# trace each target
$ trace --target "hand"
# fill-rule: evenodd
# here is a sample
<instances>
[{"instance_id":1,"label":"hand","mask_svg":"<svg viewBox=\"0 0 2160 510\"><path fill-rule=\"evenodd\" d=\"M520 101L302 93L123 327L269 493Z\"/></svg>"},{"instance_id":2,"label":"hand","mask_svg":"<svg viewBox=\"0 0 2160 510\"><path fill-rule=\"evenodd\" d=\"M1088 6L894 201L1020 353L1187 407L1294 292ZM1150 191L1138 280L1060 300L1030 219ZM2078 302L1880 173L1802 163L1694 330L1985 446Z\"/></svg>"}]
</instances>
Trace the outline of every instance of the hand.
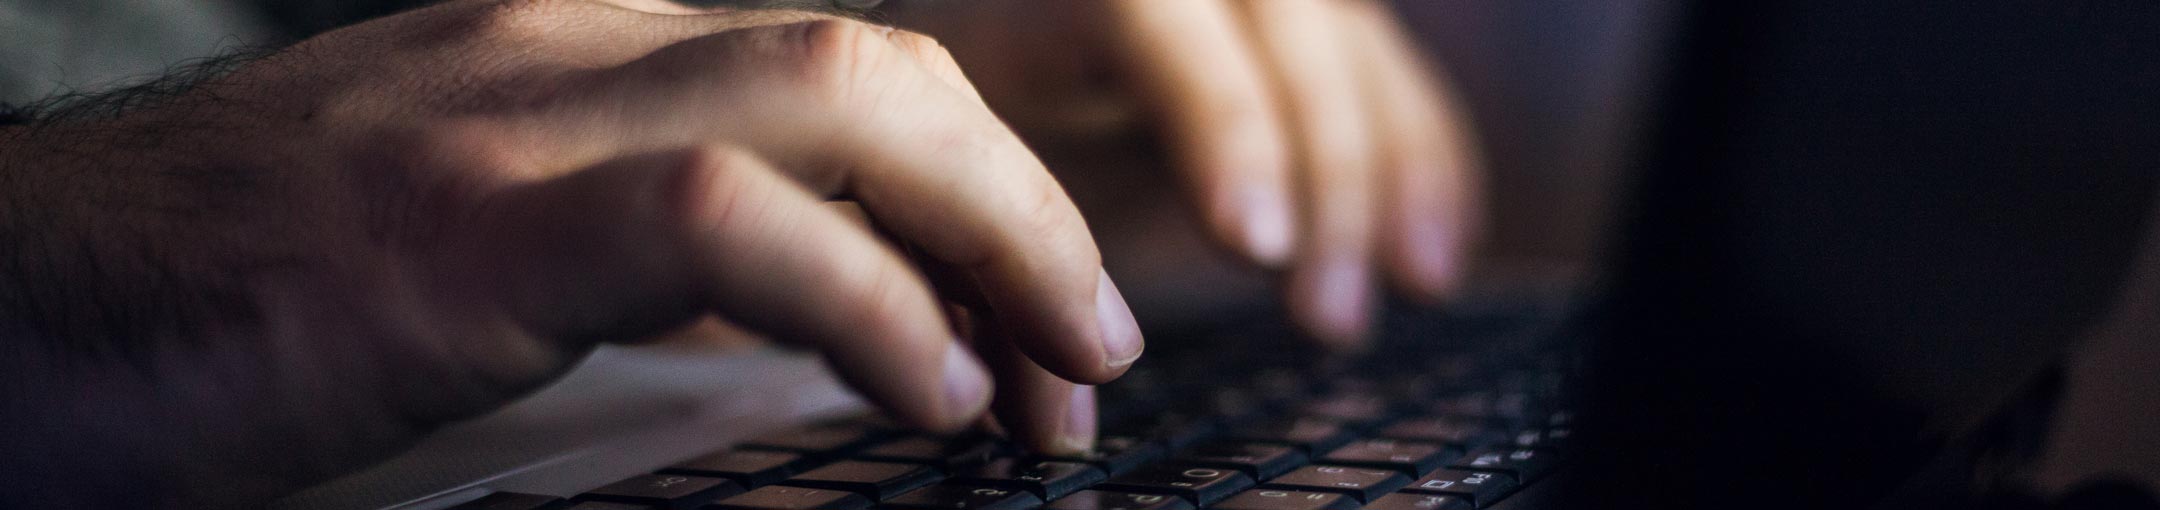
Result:
<instances>
[{"instance_id":1,"label":"hand","mask_svg":"<svg viewBox=\"0 0 2160 510\"><path fill-rule=\"evenodd\" d=\"M992 105L1037 142L1073 129L1037 117L1069 117L1080 123L1101 121L1100 105L1050 106L1099 100L1097 74L1109 74L1118 100L1135 104L1155 123L1199 215L1215 238L1260 267L1285 269L1285 294L1297 323L1326 345L1355 346L1367 335L1380 275L1408 296L1433 303L1456 288L1479 223L1476 191L1479 169L1472 136L1436 67L1419 56L1410 37L1384 4L1375 0L1155 0L899 2L893 15L905 25L930 33L949 46ZM1067 179L1090 179L1087 173L1065 173Z\"/></svg>"},{"instance_id":2,"label":"hand","mask_svg":"<svg viewBox=\"0 0 2160 510\"><path fill-rule=\"evenodd\" d=\"M813 14L781 12L654 13L588 0L463 0L332 32L116 118L65 120L0 133L0 341L4 417L0 417L0 474L36 491L0 496L73 506L228 507L254 503L394 453L434 426L486 411L546 383L599 342L646 339L712 315L823 353L841 376L901 422L943 432L973 424L993 400L1004 428L1035 449L1066 450L1093 442L1092 384L1111 380L1141 354L1142 341L1076 209L1034 156L985 108L944 51L926 37ZM987 368L958 341L941 295L970 299L973 340L991 362ZM827 201L854 200L873 223L865 229Z\"/></svg>"}]
</instances>

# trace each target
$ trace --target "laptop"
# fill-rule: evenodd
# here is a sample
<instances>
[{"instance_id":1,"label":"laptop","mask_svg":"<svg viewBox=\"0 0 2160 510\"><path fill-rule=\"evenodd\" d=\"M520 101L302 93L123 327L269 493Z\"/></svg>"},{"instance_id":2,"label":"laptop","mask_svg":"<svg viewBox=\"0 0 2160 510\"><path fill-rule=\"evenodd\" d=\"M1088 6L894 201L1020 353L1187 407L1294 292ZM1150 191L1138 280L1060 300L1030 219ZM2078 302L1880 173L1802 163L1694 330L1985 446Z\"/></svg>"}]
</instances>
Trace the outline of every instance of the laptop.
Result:
<instances>
[{"instance_id":1,"label":"laptop","mask_svg":"<svg viewBox=\"0 0 2160 510\"><path fill-rule=\"evenodd\" d=\"M1122 380L1102 388L1103 440L1088 456L1033 458L987 436L927 437L879 421L806 355L770 350L747 355L690 348L601 350L561 382L497 413L448 428L399 458L279 501L284 509L585 508L1053 510L1421 510L1605 508L1924 508L1968 504L1997 487L1997 467L2030 457L2064 352L2111 310L2146 232L2160 163L2160 30L2155 6L2137 2L1685 2L1636 170L1618 238L1596 279L1575 285L1488 289L1442 310L1393 309L1377 346L1360 356L1321 356L1304 348L1266 309L1188 327L1151 328L1151 353Z\"/></svg>"}]
</instances>

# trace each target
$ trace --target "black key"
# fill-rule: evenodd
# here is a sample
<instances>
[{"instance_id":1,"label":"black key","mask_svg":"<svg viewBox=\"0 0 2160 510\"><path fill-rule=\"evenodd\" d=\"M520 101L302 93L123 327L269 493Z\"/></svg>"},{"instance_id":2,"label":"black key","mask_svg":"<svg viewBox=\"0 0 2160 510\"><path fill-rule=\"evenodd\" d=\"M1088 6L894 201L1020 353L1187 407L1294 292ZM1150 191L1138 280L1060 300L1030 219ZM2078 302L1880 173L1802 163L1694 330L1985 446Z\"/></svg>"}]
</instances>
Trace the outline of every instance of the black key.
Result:
<instances>
[{"instance_id":1,"label":"black key","mask_svg":"<svg viewBox=\"0 0 2160 510\"><path fill-rule=\"evenodd\" d=\"M475 500L453 507L449 510L536 510L556 508L562 500L553 496L505 492L496 492Z\"/></svg>"},{"instance_id":2,"label":"black key","mask_svg":"<svg viewBox=\"0 0 2160 510\"><path fill-rule=\"evenodd\" d=\"M1035 495L1023 490L951 484L937 484L904 494L887 501L881 508L924 510L1031 510L1041 505L1042 501Z\"/></svg>"},{"instance_id":3,"label":"black key","mask_svg":"<svg viewBox=\"0 0 2160 510\"><path fill-rule=\"evenodd\" d=\"M1504 473L1514 477L1519 484L1526 484L1548 473L1553 467L1552 457L1549 451L1535 449L1513 448L1489 448L1475 451L1452 463L1448 467L1461 470L1494 471Z\"/></svg>"},{"instance_id":4,"label":"black key","mask_svg":"<svg viewBox=\"0 0 2160 510\"><path fill-rule=\"evenodd\" d=\"M584 501L570 507L564 510L652 510L659 507L648 505L613 502L589 501Z\"/></svg>"},{"instance_id":5,"label":"black key","mask_svg":"<svg viewBox=\"0 0 2160 510\"><path fill-rule=\"evenodd\" d=\"M830 459L848 453L876 439L878 435L874 429L866 425L850 423L815 426L765 435L742 444L740 448L754 450L776 450L810 454Z\"/></svg>"},{"instance_id":6,"label":"black key","mask_svg":"<svg viewBox=\"0 0 2160 510\"><path fill-rule=\"evenodd\" d=\"M1366 393L1341 393L1322 397L1304 404L1300 409L1307 415L1330 419L1353 424L1372 424L1386 419L1392 414L1387 400L1377 395Z\"/></svg>"},{"instance_id":7,"label":"black key","mask_svg":"<svg viewBox=\"0 0 2160 510\"><path fill-rule=\"evenodd\" d=\"M869 507L872 503L861 495L845 491L782 486L768 486L752 490L746 493L723 499L705 508L705 510L861 510Z\"/></svg>"},{"instance_id":8,"label":"black key","mask_svg":"<svg viewBox=\"0 0 2160 510\"><path fill-rule=\"evenodd\" d=\"M1095 449L1076 456L1053 457L1048 460L1057 460L1089 463L1103 469L1110 477L1126 473L1143 464L1156 460L1162 453L1160 447L1136 438L1119 436L1106 436L1098 439Z\"/></svg>"},{"instance_id":9,"label":"black key","mask_svg":"<svg viewBox=\"0 0 2160 510\"><path fill-rule=\"evenodd\" d=\"M1235 430L1230 435L1231 439L1284 444L1299 447L1308 453L1327 452L1346 443L1353 437L1339 421L1308 417L1270 419Z\"/></svg>"},{"instance_id":10,"label":"black key","mask_svg":"<svg viewBox=\"0 0 2160 510\"><path fill-rule=\"evenodd\" d=\"M856 461L840 461L796 476L779 483L791 486L848 491L864 495L876 501L882 501L908 491L934 483L942 479L942 475L933 468L911 464Z\"/></svg>"},{"instance_id":11,"label":"black key","mask_svg":"<svg viewBox=\"0 0 2160 510\"><path fill-rule=\"evenodd\" d=\"M1359 507L1358 502L1343 494L1319 492L1295 491L1267 489L1257 489L1244 492L1230 498L1214 506L1217 510L1354 510Z\"/></svg>"},{"instance_id":12,"label":"black key","mask_svg":"<svg viewBox=\"0 0 2160 510\"><path fill-rule=\"evenodd\" d=\"M1366 505L1364 510L1474 510L1476 507L1466 500L1452 496L1406 493L1397 493L1381 497Z\"/></svg>"},{"instance_id":13,"label":"black key","mask_svg":"<svg viewBox=\"0 0 2160 510\"><path fill-rule=\"evenodd\" d=\"M1257 479L1270 479L1305 463L1307 456L1294 447L1285 445L1233 442L1219 442L1201 445L1185 451L1176 457L1179 462L1199 466L1237 469Z\"/></svg>"},{"instance_id":14,"label":"black key","mask_svg":"<svg viewBox=\"0 0 2160 510\"><path fill-rule=\"evenodd\" d=\"M1098 490L1084 490L1054 501L1044 507L1045 510L1190 510L1195 507L1183 498L1159 494L1132 493Z\"/></svg>"},{"instance_id":15,"label":"black key","mask_svg":"<svg viewBox=\"0 0 2160 510\"><path fill-rule=\"evenodd\" d=\"M743 488L734 482L727 479L668 474L638 475L579 495L579 500L587 500L657 506L675 509L691 508L718 498L741 493Z\"/></svg>"},{"instance_id":16,"label":"black key","mask_svg":"<svg viewBox=\"0 0 2160 510\"><path fill-rule=\"evenodd\" d=\"M1367 439L1353 442L1326 455L1321 460L1328 463L1365 467L1374 467L1401 471L1415 477L1436 469L1447 460L1452 450L1445 445L1430 443L1400 441L1391 439Z\"/></svg>"},{"instance_id":17,"label":"black key","mask_svg":"<svg viewBox=\"0 0 2160 510\"><path fill-rule=\"evenodd\" d=\"M992 460L989 464L961 472L955 477L955 481L980 485L1026 490L1046 500L1059 498L1106 479L1106 474L1092 465L1074 462L1022 460L1010 458Z\"/></svg>"},{"instance_id":18,"label":"black key","mask_svg":"<svg viewBox=\"0 0 2160 510\"><path fill-rule=\"evenodd\" d=\"M1442 443L1467 448L1478 448L1501 441L1501 436L1480 420L1457 418L1424 417L1400 421L1384 428L1377 434L1381 437L1405 440Z\"/></svg>"},{"instance_id":19,"label":"black key","mask_svg":"<svg viewBox=\"0 0 2160 510\"><path fill-rule=\"evenodd\" d=\"M661 471L665 473L728 478L747 487L759 487L773 483L792 475L796 469L808 464L808 459L796 453L773 451L738 450L713 453L682 462Z\"/></svg>"},{"instance_id":20,"label":"black key","mask_svg":"<svg viewBox=\"0 0 2160 510\"><path fill-rule=\"evenodd\" d=\"M879 461L925 464L950 472L983 464L1004 451L1003 445L995 441L983 438L970 438L948 439L923 436L915 436L874 446L855 455L859 459Z\"/></svg>"},{"instance_id":21,"label":"black key","mask_svg":"<svg viewBox=\"0 0 2160 510\"><path fill-rule=\"evenodd\" d=\"M1490 505L1515 490L1517 483L1510 477L1493 472L1464 471L1444 469L1436 471L1404 488L1404 492L1413 492L1456 496L1464 498L1480 508Z\"/></svg>"},{"instance_id":22,"label":"black key","mask_svg":"<svg viewBox=\"0 0 2160 510\"><path fill-rule=\"evenodd\" d=\"M1263 487L1281 489L1349 493L1361 502L1369 501L1407 485L1411 481L1408 477L1398 472L1368 468L1322 465L1313 465L1298 469L1267 483Z\"/></svg>"},{"instance_id":23,"label":"black key","mask_svg":"<svg viewBox=\"0 0 2160 510\"><path fill-rule=\"evenodd\" d=\"M1181 449L1216 433L1220 423L1213 418L1180 412L1165 412L1152 414L1106 427L1103 432L1114 435L1137 437L1157 441L1172 450Z\"/></svg>"},{"instance_id":24,"label":"black key","mask_svg":"<svg viewBox=\"0 0 2160 510\"><path fill-rule=\"evenodd\" d=\"M1546 430L1544 439L1542 443L1542 447L1549 449L1561 450L1566 448L1573 436L1571 426L1554 426Z\"/></svg>"},{"instance_id":25,"label":"black key","mask_svg":"<svg viewBox=\"0 0 2160 510\"><path fill-rule=\"evenodd\" d=\"M1112 490L1175 495L1186 499L1198 506L1208 506L1237 492L1252 487L1255 481L1238 470L1170 464L1159 464L1141 468L1131 473L1114 478L1099 487Z\"/></svg>"}]
</instances>

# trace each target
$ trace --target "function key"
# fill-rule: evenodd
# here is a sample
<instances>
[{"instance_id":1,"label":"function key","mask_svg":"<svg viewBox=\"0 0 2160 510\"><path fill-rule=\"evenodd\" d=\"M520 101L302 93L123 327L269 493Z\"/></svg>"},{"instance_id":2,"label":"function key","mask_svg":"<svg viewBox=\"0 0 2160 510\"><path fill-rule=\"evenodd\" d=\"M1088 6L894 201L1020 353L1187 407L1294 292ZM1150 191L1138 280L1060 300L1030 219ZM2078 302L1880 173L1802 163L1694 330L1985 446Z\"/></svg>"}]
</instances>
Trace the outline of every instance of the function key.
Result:
<instances>
[{"instance_id":1,"label":"function key","mask_svg":"<svg viewBox=\"0 0 2160 510\"><path fill-rule=\"evenodd\" d=\"M1167 494L1184 498L1197 506L1208 506L1229 496L1254 485L1254 480L1238 470L1170 464L1160 464L1142 468L1131 473L1114 478L1100 487L1108 489L1133 492Z\"/></svg>"},{"instance_id":2,"label":"function key","mask_svg":"<svg viewBox=\"0 0 2160 510\"><path fill-rule=\"evenodd\" d=\"M688 460L663 469L663 473L682 474L728 478L748 487L757 487L771 484L792 475L795 469L808 463L800 454L776 451L735 450L714 453Z\"/></svg>"},{"instance_id":3,"label":"function key","mask_svg":"<svg viewBox=\"0 0 2160 510\"><path fill-rule=\"evenodd\" d=\"M1094 449L1077 455L1049 457L1049 460L1056 460L1089 463L1102 469L1111 476L1121 475L1146 463L1156 460L1161 454L1161 448L1146 441L1126 436L1107 436L1099 438Z\"/></svg>"},{"instance_id":4,"label":"function key","mask_svg":"<svg viewBox=\"0 0 2160 510\"><path fill-rule=\"evenodd\" d=\"M1327 463L1398 470L1413 476L1418 476L1437 468L1446 460L1451 451L1449 447L1434 443L1408 442L1389 439L1370 439L1352 442L1327 454L1321 460Z\"/></svg>"},{"instance_id":5,"label":"function key","mask_svg":"<svg viewBox=\"0 0 2160 510\"><path fill-rule=\"evenodd\" d=\"M1043 503L1037 496L1025 491L1012 489L949 484L937 484L901 495L886 502L884 508L923 510L1031 510Z\"/></svg>"},{"instance_id":6,"label":"function key","mask_svg":"<svg viewBox=\"0 0 2160 510\"><path fill-rule=\"evenodd\" d=\"M1161 494L1132 493L1100 490L1084 490L1051 502L1045 506L1045 510L1191 510L1195 507L1185 499Z\"/></svg>"},{"instance_id":7,"label":"function key","mask_svg":"<svg viewBox=\"0 0 2160 510\"><path fill-rule=\"evenodd\" d=\"M985 465L958 473L954 481L988 486L1014 488L1028 491L1046 500L1058 498L1104 480L1107 476L1096 467L1083 463L1055 461L1039 461L1004 458L992 461Z\"/></svg>"},{"instance_id":8,"label":"function key","mask_svg":"<svg viewBox=\"0 0 2160 510\"><path fill-rule=\"evenodd\" d=\"M1262 487L1282 489L1333 492L1349 494L1361 501L1369 501L1407 485L1411 481L1408 477L1398 472L1368 468L1322 465L1313 465L1298 469L1267 483Z\"/></svg>"},{"instance_id":9,"label":"function key","mask_svg":"<svg viewBox=\"0 0 2160 510\"><path fill-rule=\"evenodd\" d=\"M774 450L809 454L829 458L847 453L876 439L876 430L869 426L856 423L845 423L815 426L765 435L741 444L741 449L758 450Z\"/></svg>"},{"instance_id":10,"label":"function key","mask_svg":"<svg viewBox=\"0 0 2160 510\"><path fill-rule=\"evenodd\" d=\"M796 476L779 483L790 486L847 491L863 495L877 501L882 501L905 492L934 483L941 479L942 475L932 468L911 464L856 461L840 461Z\"/></svg>"},{"instance_id":11,"label":"function key","mask_svg":"<svg viewBox=\"0 0 2160 510\"><path fill-rule=\"evenodd\" d=\"M1267 479L1275 477L1306 462L1307 456L1294 447L1274 444L1231 442L1219 442L1201 445L1185 451L1176 457L1179 462L1193 465L1237 469L1257 479Z\"/></svg>"},{"instance_id":12,"label":"function key","mask_svg":"<svg viewBox=\"0 0 2160 510\"><path fill-rule=\"evenodd\" d=\"M1550 451L1524 448L1489 448L1475 451L1451 464L1450 468L1465 470L1492 471L1504 473L1514 477L1518 483L1526 483L1541 477L1553 468L1553 459Z\"/></svg>"},{"instance_id":13,"label":"function key","mask_svg":"<svg viewBox=\"0 0 2160 510\"><path fill-rule=\"evenodd\" d=\"M1469 448L1481 447L1501 441L1503 437L1483 420L1459 418L1421 417L1400 421L1382 429L1377 435L1387 438L1426 442L1434 442Z\"/></svg>"},{"instance_id":14,"label":"function key","mask_svg":"<svg viewBox=\"0 0 2160 510\"><path fill-rule=\"evenodd\" d=\"M1493 472L1463 471L1459 470L1443 469L1434 472L1406 487L1403 491L1410 492L1457 496L1469 501L1479 507L1489 506L1494 502L1514 491L1518 484L1510 477Z\"/></svg>"},{"instance_id":15,"label":"function key","mask_svg":"<svg viewBox=\"0 0 2160 510\"><path fill-rule=\"evenodd\" d=\"M1364 510L1475 510L1475 506L1468 501L1461 498L1452 496L1406 493L1397 493L1381 497L1366 505Z\"/></svg>"},{"instance_id":16,"label":"function key","mask_svg":"<svg viewBox=\"0 0 2160 510\"><path fill-rule=\"evenodd\" d=\"M1268 419L1233 431L1230 435L1231 439L1282 444L1299 447L1309 453L1330 451L1350 441L1353 435L1339 422L1321 418L1304 417Z\"/></svg>"},{"instance_id":17,"label":"function key","mask_svg":"<svg viewBox=\"0 0 2160 510\"><path fill-rule=\"evenodd\" d=\"M727 479L667 474L640 475L598 488L579 496L580 500L598 501L657 506L674 509L691 508L720 497L728 496L742 492L740 486Z\"/></svg>"},{"instance_id":18,"label":"function key","mask_svg":"<svg viewBox=\"0 0 2160 510\"><path fill-rule=\"evenodd\" d=\"M553 496L505 492L495 492L478 499L453 507L449 510L536 510L556 508L562 500Z\"/></svg>"},{"instance_id":19,"label":"function key","mask_svg":"<svg viewBox=\"0 0 2160 510\"><path fill-rule=\"evenodd\" d=\"M781 486L767 486L721 500L705 508L705 510L861 510L869 507L872 503L862 496L851 492L834 490Z\"/></svg>"},{"instance_id":20,"label":"function key","mask_svg":"<svg viewBox=\"0 0 2160 510\"><path fill-rule=\"evenodd\" d=\"M1221 510L1356 510L1359 506L1358 502L1345 495L1333 493L1268 489L1257 489L1243 492L1212 507Z\"/></svg>"},{"instance_id":21,"label":"function key","mask_svg":"<svg viewBox=\"0 0 2160 510\"><path fill-rule=\"evenodd\" d=\"M925 436L915 436L874 446L857 454L856 458L876 461L927 464L948 472L985 463L1005 451L1003 444L992 439L979 437L961 438L940 438Z\"/></svg>"},{"instance_id":22,"label":"function key","mask_svg":"<svg viewBox=\"0 0 2160 510\"><path fill-rule=\"evenodd\" d=\"M1104 430L1108 434L1143 438L1158 441L1172 450L1180 449L1216 433L1221 423L1212 418L1195 414L1174 411L1147 415L1107 426Z\"/></svg>"}]
</instances>

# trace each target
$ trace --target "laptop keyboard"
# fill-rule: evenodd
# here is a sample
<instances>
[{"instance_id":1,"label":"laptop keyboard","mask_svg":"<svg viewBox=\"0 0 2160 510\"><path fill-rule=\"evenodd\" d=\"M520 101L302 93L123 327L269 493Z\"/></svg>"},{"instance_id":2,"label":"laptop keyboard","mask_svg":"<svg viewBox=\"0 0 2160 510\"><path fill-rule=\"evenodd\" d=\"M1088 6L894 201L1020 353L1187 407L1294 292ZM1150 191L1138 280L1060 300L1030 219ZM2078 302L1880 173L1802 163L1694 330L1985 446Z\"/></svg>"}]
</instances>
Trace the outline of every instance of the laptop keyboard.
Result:
<instances>
[{"instance_id":1,"label":"laptop keyboard","mask_svg":"<svg viewBox=\"0 0 2160 510\"><path fill-rule=\"evenodd\" d=\"M1514 315L1497 321L1411 319L1391 327L1402 338L1452 338L1432 345L1404 341L1382 344L1357 359L1314 361L1323 358L1292 344L1219 339L1195 345L1248 346L1229 353L1198 349L1147 358L1118 381L1100 388L1103 432L1095 449L1077 456L1034 456L985 434L939 437L902 430L874 417L850 418L781 431L566 498L500 492L455 508L484 509L944 510L1473 510L1506 504L1565 465L1573 418L1559 394L1566 361L1523 339L1528 335L1553 336Z\"/></svg>"}]
</instances>

